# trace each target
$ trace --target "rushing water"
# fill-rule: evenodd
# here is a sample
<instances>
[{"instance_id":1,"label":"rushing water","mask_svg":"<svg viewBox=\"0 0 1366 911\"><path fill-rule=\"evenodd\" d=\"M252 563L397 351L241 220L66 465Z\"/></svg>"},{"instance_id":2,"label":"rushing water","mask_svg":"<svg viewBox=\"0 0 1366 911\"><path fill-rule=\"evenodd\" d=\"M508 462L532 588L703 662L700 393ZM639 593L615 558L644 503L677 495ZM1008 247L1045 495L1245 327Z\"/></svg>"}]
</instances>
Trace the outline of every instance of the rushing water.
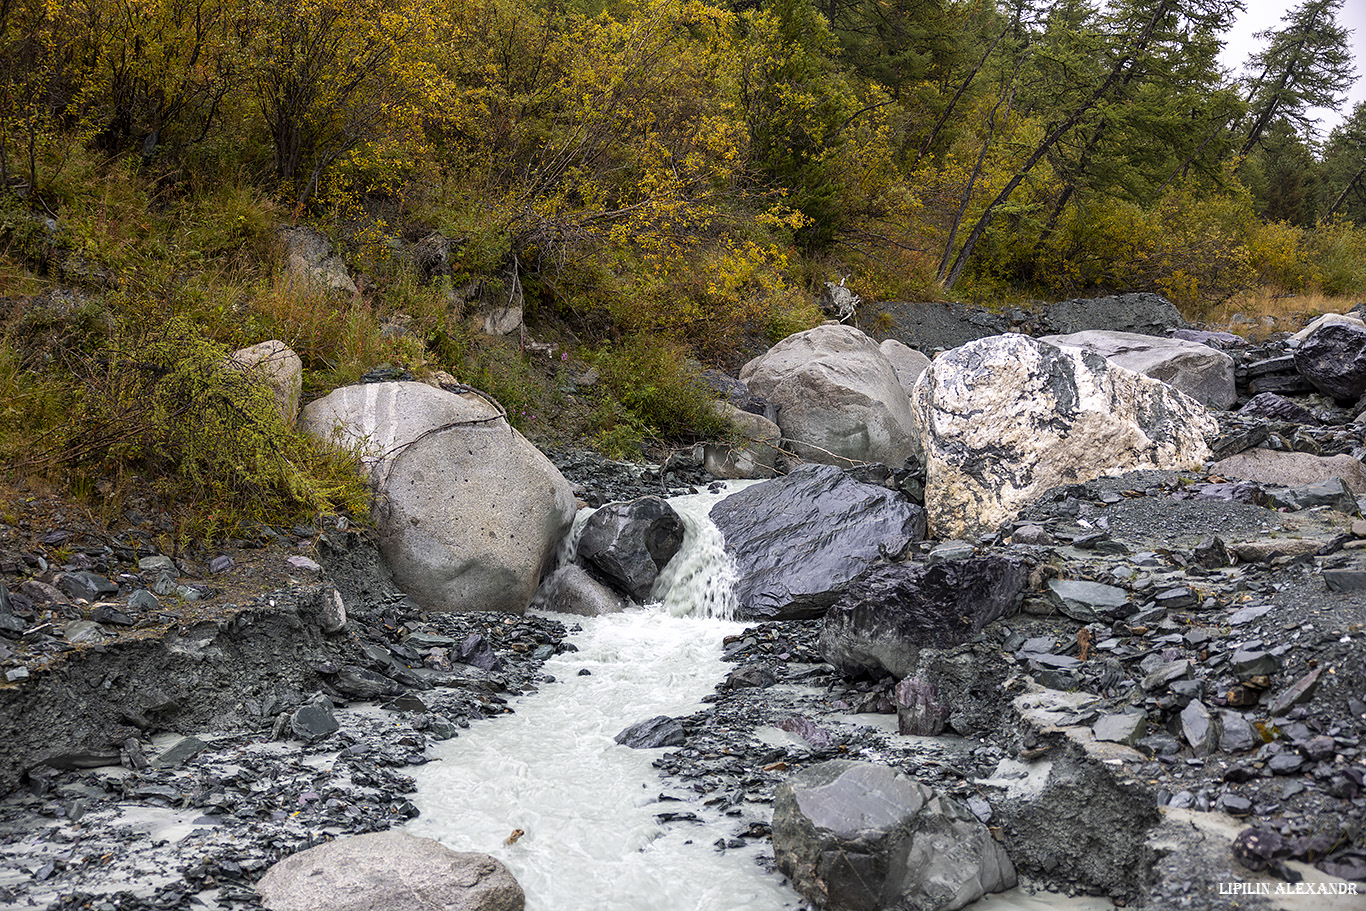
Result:
<instances>
[{"instance_id":1,"label":"rushing water","mask_svg":"<svg viewBox=\"0 0 1366 911\"><path fill-rule=\"evenodd\" d=\"M516 713L473 728L435 750L438 760L415 770L421 815L408 825L414 834L435 838L456 850L489 852L507 864L526 891L528 911L774 911L807 907L784 880L758 866L759 845L717 851L715 841L733 837L737 820L716 814L695 802L664 799L668 788L651 764L663 750L633 750L616 744L613 737L631 724L659 715L678 716L695 713L729 668L720 660L722 638L745 628L734 620L733 573L707 512L721 496L705 494L672 499L686 527L684 546L654 587L652 606L598 618L560 617L583 628L569 639L579 650L554 657L542 669L555 680L512 703ZM1110 904L1046 894L1036 899L1016 892L989 898L991 911L1114 908ZM588 510L581 512L561 558L570 559ZM696 813L698 821L660 821L660 814Z\"/></svg>"}]
</instances>

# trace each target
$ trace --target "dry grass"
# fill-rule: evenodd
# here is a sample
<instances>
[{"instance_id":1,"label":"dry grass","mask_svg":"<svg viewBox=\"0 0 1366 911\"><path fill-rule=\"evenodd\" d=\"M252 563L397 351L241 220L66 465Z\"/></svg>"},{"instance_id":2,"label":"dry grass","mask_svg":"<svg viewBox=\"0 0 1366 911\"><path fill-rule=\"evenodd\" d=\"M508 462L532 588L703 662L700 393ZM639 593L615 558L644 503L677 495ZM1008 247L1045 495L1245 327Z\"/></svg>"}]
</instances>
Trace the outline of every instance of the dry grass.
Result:
<instances>
[{"instance_id":1,"label":"dry grass","mask_svg":"<svg viewBox=\"0 0 1366 911\"><path fill-rule=\"evenodd\" d=\"M1258 342L1273 333L1284 331L1296 331L1314 318L1325 313L1343 313L1362 301L1361 297L1329 296L1314 292L1288 293L1269 286L1242 293L1211 309L1202 321L1213 328L1225 329Z\"/></svg>"}]
</instances>

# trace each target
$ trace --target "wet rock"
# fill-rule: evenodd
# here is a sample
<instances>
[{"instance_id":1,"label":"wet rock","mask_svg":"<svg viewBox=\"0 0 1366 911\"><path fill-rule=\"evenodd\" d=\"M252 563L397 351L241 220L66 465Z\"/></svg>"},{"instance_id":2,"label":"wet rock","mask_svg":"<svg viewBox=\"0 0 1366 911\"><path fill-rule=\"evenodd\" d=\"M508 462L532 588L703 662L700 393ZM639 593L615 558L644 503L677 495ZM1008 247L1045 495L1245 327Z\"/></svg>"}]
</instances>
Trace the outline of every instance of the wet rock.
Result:
<instances>
[{"instance_id":1,"label":"wet rock","mask_svg":"<svg viewBox=\"0 0 1366 911\"><path fill-rule=\"evenodd\" d=\"M910 544L925 536L925 512L887 489L854 481L832 466L810 464L800 466L784 477L760 483L727 497L712 508L710 516L724 537L726 550L735 561L738 577L736 592L742 616L764 619L797 619L819 617L849 584L871 566L902 554Z\"/></svg>"},{"instance_id":2,"label":"wet rock","mask_svg":"<svg viewBox=\"0 0 1366 911\"><path fill-rule=\"evenodd\" d=\"M1022 563L995 554L930 564L895 564L873 568L855 581L826 614L820 640L821 656L843 674L905 677L915 669L920 649L928 647L944 648L965 642L989 623L1011 611L1028 575Z\"/></svg>"},{"instance_id":3,"label":"wet rock","mask_svg":"<svg viewBox=\"0 0 1366 911\"><path fill-rule=\"evenodd\" d=\"M312 702L301 707L289 716L289 726L295 737L308 742L322 739L336 732L340 726L330 707L322 702Z\"/></svg>"},{"instance_id":4,"label":"wet rock","mask_svg":"<svg viewBox=\"0 0 1366 911\"><path fill-rule=\"evenodd\" d=\"M386 676L355 665L345 665L329 680L333 687L344 695L354 699L369 700L384 696L395 695L402 690L399 685Z\"/></svg>"},{"instance_id":5,"label":"wet rock","mask_svg":"<svg viewBox=\"0 0 1366 911\"><path fill-rule=\"evenodd\" d=\"M502 661L495 653L491 644L481 635L477 633L471 633L461 642L457 654L453 657L460 662L487 671L499 670L502 666Z\"/></svg>"},{"instance_id":6,"label":"wet rock","mask_svg":"<svg viewBox=\"0 0 1366 911\"><path fill-rule=\"evenodd\" d=\"M578 559L637 602L644 602L661 570L678 551L683 541L684 527L681 518L662 498L650 496L623 503L608 504L595 512L584 526L578 545Z\"/></svg>"},{"instance_id":7,"label":"wet rock","mask_svg":"<svg viewBox=\"0 0 1366 911\"><path fill-rule=\"evenodd\" d=\"M660 715L632 725L615 736L616 743L634 749L650 749L673 746L680 746L686 742L686 733L681 722L668 716Z\"/></svg>"},{"instance_id":8,"label":"wet rock","mask_svg":"<svg viewBox=\"0 0 1366 911\"><path fill-rule=\"evenodd\" d=\"M272 866L255 886L264 904L273 911L368 911L377 907L392 911L429 911L435 907L451 911L522 911L525 905L523 891L506 867L488 854L454 852L434 840L415 837L399 831L388 831L339 839L291 856Z\"/></svg>"},{"instance_id":9,"label":"wet rock","mask_svg":"<svg viewBox=\"0 0 1366 911\"><path fill-rule=\"evenodd\" d=\"M775 796L772 834L777 865L806 899L831 911L873 911L886 908L926 911L960 908L989 893L1014 887L1017 878L1010 860L985 827L967 808L888 767L867 763L838 760L806 768L780 785Z\"/></svg>"},{"instance_id":10,"label":"wet rock","mask_svg":"<svg viewBox=\"0 0 1366 911\"><path fill-rule=\"evenodd\" d=\"M559 568L544 581L533 602L547 610L583 616L599 616L625 611L628 602L622 595L596 579L576 563Z\"/></svg>"},{"instance_id":11,"label":"wet rock","mask_svg":"<svg viewBox=\"0 0 1366 911\"><path fill-rule=\"evenodd\" d=\"M731 689L744 688L763 689L774 685L778 681L772 670L763 665L753 664L736 669L727 675L724 686Z\"/></svg>"},{"instance_id":12,"label":"wet rock","mask_svg":"<svg viewBox=\"0 0 1366 911\"><path fill-rule=\"evenodd\" d=\"M919 450L918 437L905 394L892 365L874 341L853 326L822 325L788 337L743 367L739 376L753 392L780 406L776 419L788 447L806 461L843 465L861 462L876 462L897 467Z\"/></svg>"},{"instance_id":13,"label":"wet rock","mask_svg":"<svg viewBox=\"0 0 1366 911\"><path fill-rule=\"evenodd\" d=\"M1342 402L1354 402L1366 392L1366 327L1341 323L1322 325L1306 337L1293 353L1296 369L1318 389Z\"/></svg>"},{"instance_id":14,"label":"wet rock","mask_svg":"<svg viewBox=\"0 0 1366 911\"><path fill-rule=\"evenodd\" d=\"M1218 425L1198 403L1162 383L1112 365L1097 355L1077 348L1062 348L1019 335L1006 335L971 343L940 356L918 381L911 403L925 438L927 472L926 501L932 529L938 537L970 538L991 530L1051 487L1136 468L1179 469L1201 467L1209 452L1205 439L1216 434Z\"/></svg>"},{"instance_id":15,"label":"wet rock","mask_svg":"<svg viewBox=\"0 0 1366 911\"><path fill-rule=\"evenodd\" d=\"M777 720L774 725L781 730L794 734L801 738L814 750L821 751L830 749L837 744L837 736L829 730L821 726L809 718L801 715L793 715Z\"/></svg>"},{"instance_id":16,"label":"wet rock","mask_svg":"<svg viewBox=\"0 0 1366 911\"><path fill-rule=\"evenodd\" d=\"M1226 354L1202 344L1174 338L1167 338L1101 329L1094 329L1066 335L1044 336L1039 340L1062 346L1083 348L1098 354L1115 364L1165 383L1187 394L1207 407L1225 409L1231 407L1237 399L1233 359Z\"/></svg>"},{"instance_id":17,"label":"wet rock","mask_svg":"<svg viewBox=\"0 0 1366 911\"><path fill-rule=\"evenodd\" d=\"M1053 579L1048 581L1049 601L1060 613L1082 623L1088 623L1107 618L1112 619L1122 616L1129 602L1128 593L1122 589L1100 583L1078 580Z\"/></svg>"}]
</instances>

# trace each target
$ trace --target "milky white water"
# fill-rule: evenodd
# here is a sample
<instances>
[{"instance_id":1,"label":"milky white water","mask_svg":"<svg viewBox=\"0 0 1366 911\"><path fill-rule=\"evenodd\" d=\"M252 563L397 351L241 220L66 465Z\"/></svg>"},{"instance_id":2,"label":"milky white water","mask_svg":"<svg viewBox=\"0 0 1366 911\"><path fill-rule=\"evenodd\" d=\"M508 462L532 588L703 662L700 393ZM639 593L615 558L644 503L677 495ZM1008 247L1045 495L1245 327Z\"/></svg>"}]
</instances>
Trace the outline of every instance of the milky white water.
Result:
<instances>
[{"instance_id":1,"label":"milky white water","mask_svg":"<svg viewBox=\"0 0 1366 911\"><path fill-rule=\"evenodd\" d=\"M407 825L412 834L435 838L456 850L488 852L506 863L525 891L527 911L774 911L807 907L781 876L765 873L756 862L761 846L716 850L715 841L734 838L740 820L713 812L696 801L660 800L667 787L651 764L664 750L634 750L616 744L613 737L631 724L659 715L677 717L694 713L730 668L720 660L722 638L745 627L727 619L734 609L733 574L724 557L720 536L705 515L720 496L698 495L670 500L686 524L684 548L670 563L651 594L660 603L601 618L560 617L583 630L569 639L579 650L552 657L542 670L555 678L536 693L511 701L515 713L474 727L433 750L438 760L414 770L420 816ZM696 813L700 821L661 822L657 814ZM1041 906L997 900L991 911ZM574 542L586 516L581 513L563 557L572 557ZM1059 899L1046 907L1091 908ZM504 843L516 829L524 833L511 844Z\"/></svg>"}]
</instances>

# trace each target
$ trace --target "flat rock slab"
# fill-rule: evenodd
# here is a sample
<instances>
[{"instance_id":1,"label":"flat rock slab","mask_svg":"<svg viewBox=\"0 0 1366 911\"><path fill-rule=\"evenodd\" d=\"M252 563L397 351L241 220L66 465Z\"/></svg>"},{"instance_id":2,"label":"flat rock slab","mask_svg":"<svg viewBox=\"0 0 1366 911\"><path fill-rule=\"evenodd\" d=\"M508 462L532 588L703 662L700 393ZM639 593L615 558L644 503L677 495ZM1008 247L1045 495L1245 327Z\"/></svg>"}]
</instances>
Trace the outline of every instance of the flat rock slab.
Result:
<instances>
[{"instance_id":1,"label":"flat rock slab","mask_svg":"<svg viewBox=\"0 0 1366 911\"><path fill-rule=\"evenodd\" d=\"M1293 488L1319 483L1334 477L1341 478L1356 495L1366 495L1366 467L1350 455L1342 455L1327 457L1297 452L1287 452L1256 448L1216 462L1211 469L1213 474L1233 478L1240 478L1261 483Z\"/></svg>"},{"instance_id":2,"label":"flat rock slab","mask_svg":"<svg viewBox=\"0 0 1366 911\"><path fill-rule=\"evenodd\" d=\"M339 839L293 855L272 866L255 886L268 911L417 911L523 911L525 902L523 890L503 864L487 854L454 852L432 839L418 838L396 830Z\"/></svg>"},{"instance_id":3,"label":"flat rock slab","mask_svg":"<svg viewBox=\"0 0 1366 911\"><path fill-rule=\"evenodd\" d=\"M1088 349L1119 365L1165 383L1186 393L1207 407L1229 409L1237 400L1234 361L1229 355L1199 343L1177 339L1106 330L1089 330L1065 335L1044 336L1041 340L1061 345Z\"/></svg>"}]
</instances>

